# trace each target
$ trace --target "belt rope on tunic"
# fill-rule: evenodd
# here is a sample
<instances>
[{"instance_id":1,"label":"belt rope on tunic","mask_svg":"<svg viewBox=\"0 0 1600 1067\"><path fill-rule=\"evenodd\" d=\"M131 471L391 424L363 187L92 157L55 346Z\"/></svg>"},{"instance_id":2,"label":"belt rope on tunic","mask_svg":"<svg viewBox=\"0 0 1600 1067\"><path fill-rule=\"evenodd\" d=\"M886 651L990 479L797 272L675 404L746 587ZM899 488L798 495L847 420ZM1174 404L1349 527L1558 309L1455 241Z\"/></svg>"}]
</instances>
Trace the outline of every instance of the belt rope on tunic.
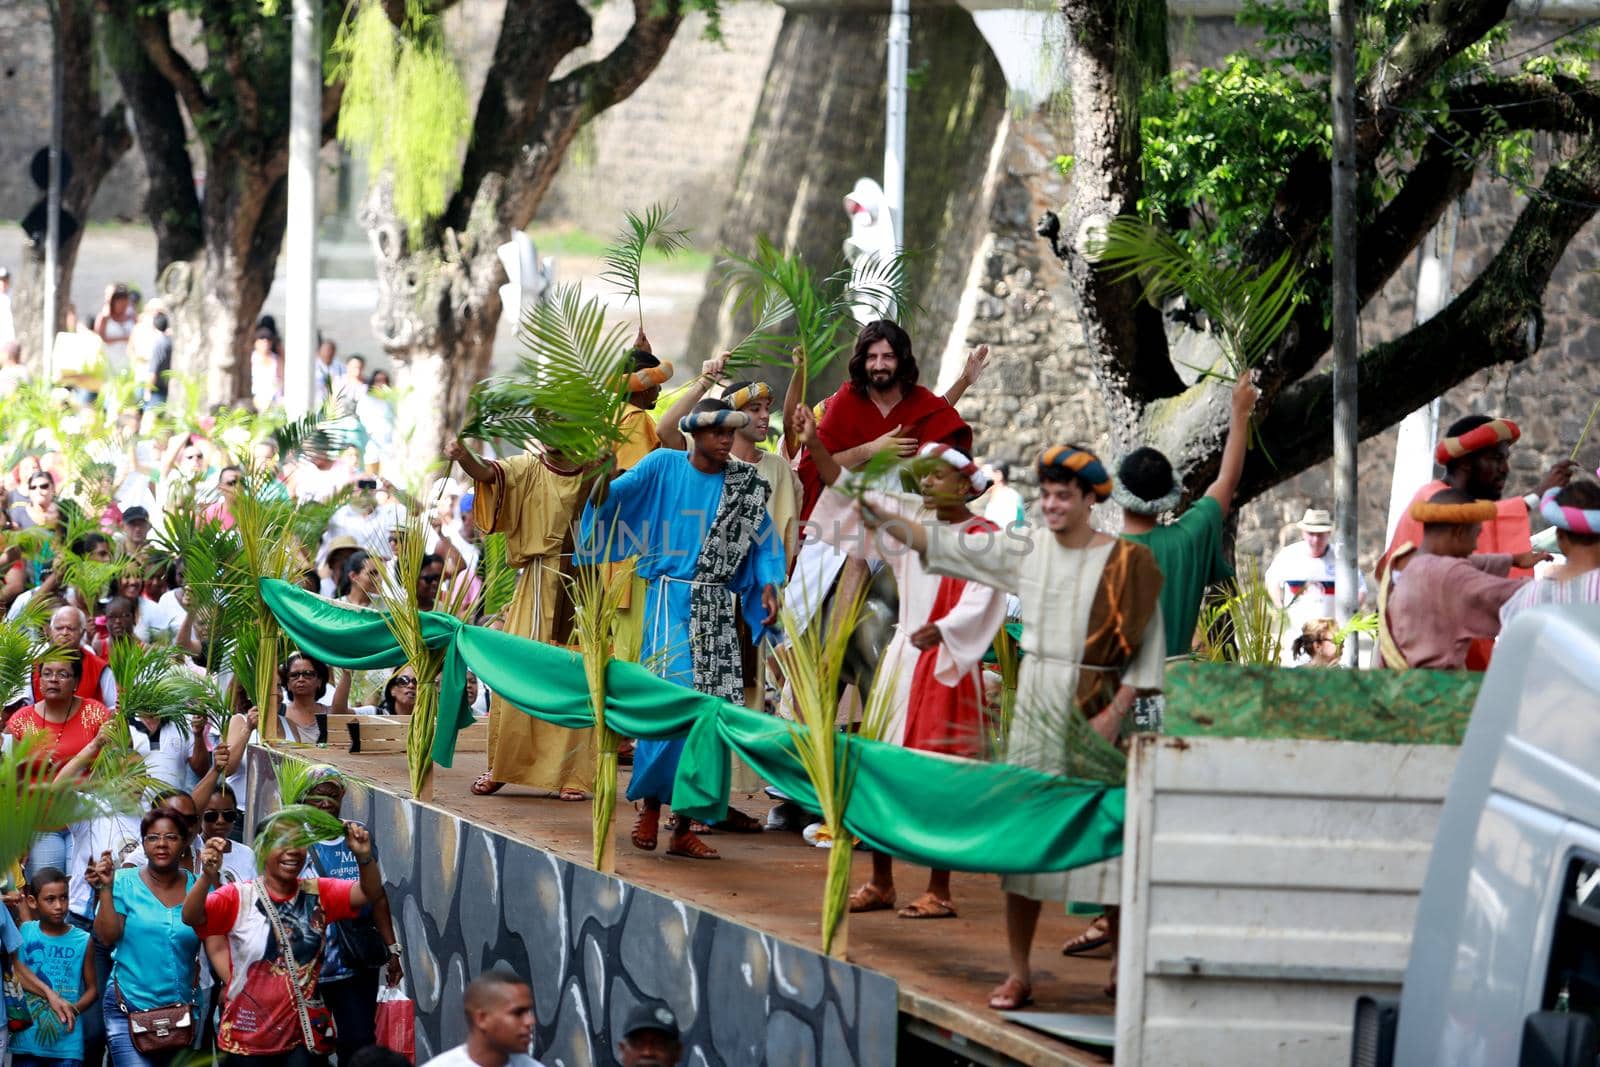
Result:
<instances>
[{"instance_id":1,"label":"belt rope on tunic","mask_svg":"<svg viewBox=\"0 0 1600 1067\"><path fill-rule=\"evenodd\" d=\"M1393 668L1406 669L1411 666L1393 637L1389 624L1388 602L1393 585L1395 563L1416 550L1416 544L1408 542L1397 548L1390 556L1386 565L1378 576L1378 642L1385 664Z\"/></svg>"},{"instance_id":2,"label":"belt rope on tunic","mask_svg":"<svg viewBox=\"0 0 1600 1067\"><path fill-rule=\"evenodd\" d=\"M770 489L753 464L731 461L726 468L721 501L696 562L690 593L690 650L694 689L742 705L744 698L742 659L732 599L726 587L749 552L764 515Z\"/></svg>"}]
</instances>

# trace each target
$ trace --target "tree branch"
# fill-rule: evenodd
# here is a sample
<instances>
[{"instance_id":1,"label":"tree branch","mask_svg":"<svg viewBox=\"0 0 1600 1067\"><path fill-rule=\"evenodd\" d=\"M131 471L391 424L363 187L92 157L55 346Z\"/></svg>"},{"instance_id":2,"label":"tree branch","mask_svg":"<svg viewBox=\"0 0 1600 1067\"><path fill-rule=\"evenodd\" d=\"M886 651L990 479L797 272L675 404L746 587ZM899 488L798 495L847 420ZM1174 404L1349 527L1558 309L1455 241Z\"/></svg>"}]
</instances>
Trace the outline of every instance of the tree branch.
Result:
<instances>
[{"instance_id":1,"label":"tree branch","mask_svg":"<svg viewBox=\"0 0 1600 1067\"><path fill-rule=\"evenodd\" d=\"M1359 366L1359 436L1364 439L1388 428L1417 406L1419 399L1438 396L1478 371L1497 364L1523 362L1543 338L1542 294L1572 239L1593 216L1600 201L1600 139L1590 137L1576 156L1551 168L1490 265L1445 310L1401 337L1363 353ZM1257 452L1249 456L1240 497L1245 500L1331 455L1331 436L1325 431L1332 408L1332 372L1323 372L1286 388L1273 404L1262 426L1262 436L1271 443L1272 463Z\"/></svg>"},{"instance_id":2,"label":"tree branch","mask_svg":"<svg viewBox=\"0 0 1600 1067\"><path fill-rule=\"evenodd\" d=\"M1358 301L1363 307L1378 294L1443 215L1449 204L1470 188L1486 139L1506 130L1535 130L1586 134L1600 128L1600 99L1587 85L1570 78L1522 77L1460 86L1448 95L1449 117L1437 120L1421 155L1398 192L1358 236ZM1320 305L1306 303L1296 314L1292 342L1268 371L1264 385L1270 394L1282 383L1293 382L1310 373L1332 342ZM1325 265L1316 272L1314 281L1326 289L1331 271Z\"/></svg>"},{"instance_id":3,"label":"tree branch","mask_svg":"<svg viewBox=\"0 0 1600 1067\"><path fill-rule=\"evenodd\" d=\"M123 9L134 28L136 36L153 66L171 85L182 100L193 121L199 122L213 103L205 91L197 74L187 60L175 50L171 40L169 23L166 15L153 16L137 14L132 4L122 3L113 6Z\"/></svg>"}]
</instances>

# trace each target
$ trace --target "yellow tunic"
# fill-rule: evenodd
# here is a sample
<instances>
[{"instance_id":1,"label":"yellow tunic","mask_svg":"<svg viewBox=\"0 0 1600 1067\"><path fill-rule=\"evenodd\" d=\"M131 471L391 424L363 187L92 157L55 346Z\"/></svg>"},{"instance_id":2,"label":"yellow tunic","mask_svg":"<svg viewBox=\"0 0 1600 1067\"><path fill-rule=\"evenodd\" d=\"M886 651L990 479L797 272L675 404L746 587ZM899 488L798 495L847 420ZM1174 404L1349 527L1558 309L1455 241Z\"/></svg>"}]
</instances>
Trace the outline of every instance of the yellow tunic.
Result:
<instances>
[{"instance_id":1,"label":"yellow tunic","mask_svg":"<svg viewBox=\"0 0 1600 1067\"><path fill-rule=\"evenodd\" d=\"M618 660L638 662L642 642L644 618L645 583L634 574L634 557L611 564L609 581L621 581L628 584L618 600L618 613L614 634L614 655ZM626 439L615 452L619 471L629 470L660 445L655 420L648 410L629 405L618 423L627 434Z\"/></svg>"},{"instance_id":2,"label":"yellow tunic","mask_svg":"<svg viewBox=\"0 0 1600 1067\"><path fill-rule=\"evenodd\" d=\"M559 563L564 539L583 501L586 483L582 478L554 473L537 456L519 455L498 463L501 478L476 482L475 520L485 533L501 532L506 535L509 565L521 569L515 594L505 614L504 631L542 641L550 642L563 589ZM554 792L564 788L593 791L592 729L570 730L535 718L506 703L496 693L491 700L489 731L489 772L492 780Z\"/></svg>"},{"instance_id":3,"label":"yellow tunic","mask_svg":"<svg viewBox=\"0 0 1600 1067\"><path fill-rule=\"evenodd\" d=\"M758 449L756 463L759 473L772 489L766 506L774 529L782 537L786 564L792 564L796 550L798 515L801 493L799 478L785 458L776 453Z\"/></svg>"}]
</instances>

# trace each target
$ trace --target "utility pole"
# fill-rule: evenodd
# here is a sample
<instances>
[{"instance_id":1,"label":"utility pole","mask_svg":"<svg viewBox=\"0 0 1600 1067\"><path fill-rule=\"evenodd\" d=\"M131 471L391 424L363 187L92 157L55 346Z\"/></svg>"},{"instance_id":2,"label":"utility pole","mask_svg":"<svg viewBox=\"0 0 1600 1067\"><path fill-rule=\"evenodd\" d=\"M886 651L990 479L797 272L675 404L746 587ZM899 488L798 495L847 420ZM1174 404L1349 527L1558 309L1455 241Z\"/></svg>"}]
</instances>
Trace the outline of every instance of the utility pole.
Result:
<instances>
[{"instance_id":1,"label":"utility pole","mask_svg":"<svg viewBox=\"0 0 1600 1067\"><path fill-rule=\"evenodd\" d=\"M291 419L305 414L313 408L313 376L317 339L317 171L321 134L322 71L321 66L321 0L294 0L292 14L289 158L287 180L285 372L285 407Z\"/></svg>"},{"instance_id":2,"label":"utility pole","mask_svg":"<svg viewBox=\"0 0 1600 1067\"><path fill-rule=\"evenodd\" d=\"M887 43L887 74L885 146L883 187L894 229L896 252L904 248L905 159L908 83L908 61L910 30L909 0L892 0Z\"/></svg>"},{"instance_id":3,"label":"utility pole","mask_svg":"<svg viewBox=\"0 0 1600 1067\"><path fill-rule=\"evenodd\" d=\"M1332 63L1332 114L1333 126L1332 203L1333 242L1332 261L1333 407L1333 483L1335 518L1334 542L1337 592L1336 611L1341 625L1355 615L1359 590L1356 553L1358 492L1357 447L1358 442L1357 375L1359 310L1356 278L1354 11L1355 0L1330 0ZM1357 665L1358 641L1345 642L1344 664Z\"/></svg>"},{"instance_id":4,"label":"utility pole","mask_svg":"<svg viewBox=\"0 0 1600 1067\"><path fill-rule=\"evenodd\" d=\"M52 34L51 77L51 116L46 197L46 232L42 291L43 297L41 328L42 382L53 382L53 346L57 324L59 257L61 218L64 73L61 46L62 20L56 0L48 4Z\"/></svg>"}]
</instances>

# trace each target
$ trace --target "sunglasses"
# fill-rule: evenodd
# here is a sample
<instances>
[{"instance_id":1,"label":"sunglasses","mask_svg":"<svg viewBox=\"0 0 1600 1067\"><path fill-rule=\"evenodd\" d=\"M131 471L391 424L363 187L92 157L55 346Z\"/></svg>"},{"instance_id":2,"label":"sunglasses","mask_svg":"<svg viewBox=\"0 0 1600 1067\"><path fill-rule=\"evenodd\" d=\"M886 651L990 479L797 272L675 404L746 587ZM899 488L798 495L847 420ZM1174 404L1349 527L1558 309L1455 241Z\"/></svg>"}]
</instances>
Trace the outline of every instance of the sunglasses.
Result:
<instances>
[{"instance_id":1,"label":"sunglasses","mask_svg":"<svg viewBox=\"0 0 1600 1067\"><path fill-rule=\"evenodd\" d=\"M416 678L411 677L398 677L394 679L394 685L415 688L417 684Z\"/></svg>"},{"instance_id":2,"label":"sunglasses","mask_svg":"<svg viewBox=\"0 0 1600 1067\"><path fill-rule=\"evenodd\" d=\"M208 810L201 814L203 819L206 823L213 823L218 821L222 821L231 823L235 821L238 815L237 809L230 809L218 811Z\"/></svg>"},{"instance_id":3,"label":"sunglasses","mask_svg":"<svg viewBox=\"0 0 1600 1067\"><path fill-rule=\"evenodd\" d=\"M54 487L52 483L34 483L29 485L29 490L39 491L53 489Z\"/></svg>"},{"instance_id":4,"label":"sunglasses","mask_svg":"<svg viewBox=\"0 0 1600 1067\"><path fill-rule=\"evenodd\" d=\"M291 679L312 678L317 677L317 673L313 670L289 671L287 677Z\"/></svg>"}]
</instances>

